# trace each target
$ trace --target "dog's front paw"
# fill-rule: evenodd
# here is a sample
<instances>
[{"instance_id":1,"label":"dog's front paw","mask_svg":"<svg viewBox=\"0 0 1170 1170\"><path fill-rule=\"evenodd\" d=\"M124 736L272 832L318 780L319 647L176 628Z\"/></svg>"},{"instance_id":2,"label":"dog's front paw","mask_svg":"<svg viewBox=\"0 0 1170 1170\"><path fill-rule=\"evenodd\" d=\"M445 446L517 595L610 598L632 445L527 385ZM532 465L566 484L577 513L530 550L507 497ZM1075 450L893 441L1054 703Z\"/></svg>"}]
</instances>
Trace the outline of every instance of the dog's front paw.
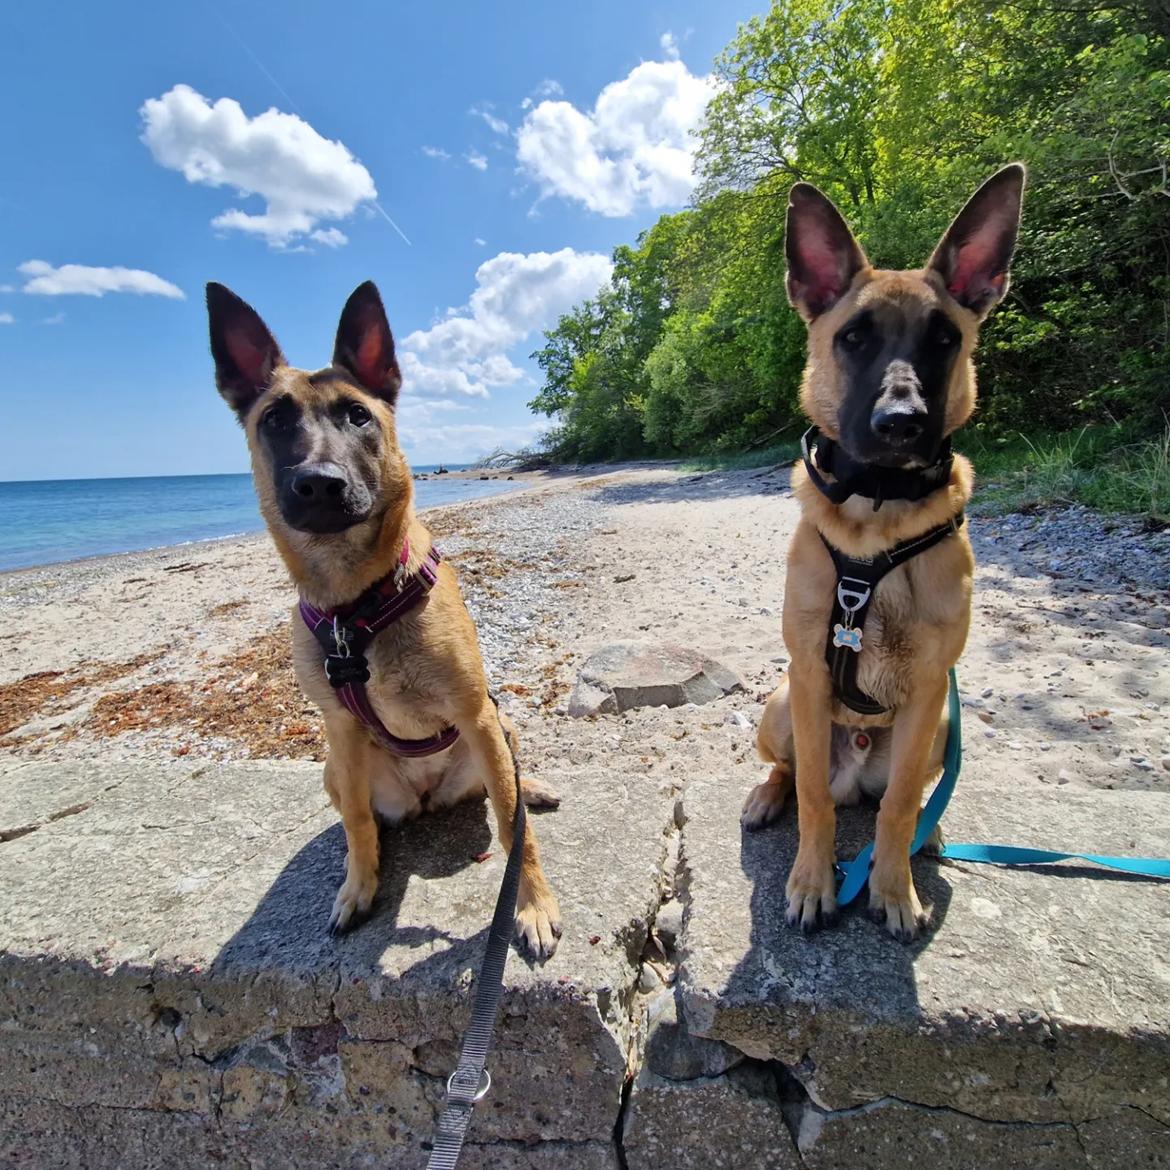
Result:
<instances>
[{"instance_id":1,"label":"dog's front paw","mask_svg":"<svg viewBox=\"0 0 1170 1170\"><path fill-rule=\"evenodd\" d=\"M344 933L359 924L369 913L377 888L377 871L361 875L350 873L336 895L329 922L329 931L334 934Z\"/></svg>"},{"instance_id":2,"label":"dog's front paw","mask_svg":"<svg viewBox=\"0 0 1170 1170\"><path fill-rule=\"evenodd\" d=\"M522 889L515 920L515 934L522 948L539 961L549 958L556 950L562 931L559 907L555 896L547 888L541 895L529 895Z\"/></svg>"},{"instance_id":3,"label":"dog's front paw","mask_svg":"<svg viewBox=\"0 0 1170 1170\"><path fill-rule=\"evenodd\" d=\"M799 926L803 933L810 934L819 926L833 926L837 919L836 885L832 857L821 856L800 848L787 883L787 906L786 921L790 927Z\"/></svg>"},{"instance_id":4,"label":"dog's front paw","mask_svg":"<svg viewBox=\"0 0 1170 1170\"><path fill-rule=\"evenodd\" d=\"M906 943L914 941L921 930L929 926L931 921L930 911L921 905L913 883L908 857L902 865L880 867L876 862L869 878L869 906L871 917L877 922L885 922L888 931L894 938Z\"/></svg>"},{"instance_id":5,"label":"dog's front paw","mask_svg":"<svg viewBox=\"0 0 1170 1170\"><path fill-rule=\"evenodd\" d=\"M785 805L788 791L786 786L770 781L755 785L745 801L740 820L743 828L752 831L765 827L779 816Z\"/></svg>"}]
</instances>

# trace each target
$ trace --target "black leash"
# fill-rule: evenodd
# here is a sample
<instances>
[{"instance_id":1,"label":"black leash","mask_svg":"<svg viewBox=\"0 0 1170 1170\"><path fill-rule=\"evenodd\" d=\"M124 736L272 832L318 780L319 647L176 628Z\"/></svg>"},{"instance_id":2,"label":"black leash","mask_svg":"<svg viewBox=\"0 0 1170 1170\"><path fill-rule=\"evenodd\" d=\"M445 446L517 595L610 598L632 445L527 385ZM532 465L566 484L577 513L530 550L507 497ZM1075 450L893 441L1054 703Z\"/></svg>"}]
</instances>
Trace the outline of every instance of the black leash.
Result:
<instances>
[{"instance_id":1,"label":"black leash","mask_svg":"<svg viewBox=\"0 0 1170 1170\"><path fill-rule=\"evenodd\" d=\"M426 1170L455 1170L477 1102L485 1096L491 1087L491 1078L486 1067L501 995L504 971L514 928L515 908L520 878L526 825L526 813L522 796L519 765L512 750L516 798L512 827L513 837L477 981L471 1021L465 1034L457 1066L448 1080L446 1101L438 1122Z\"/></svg>"},{"instance_id":2,"label":"black leash","mask_svg":"<svg viewBox=\"0 0 1170 1170\"><path fill-rule=\"evenodd\" d=\"M879 715L889 710L858 687L857 671L865 622L878 584L890 571L956 533L964 523L965 515L961 512L949 520L919 536L903 541L871 558L852 558L837 549L822 535L822 539L833 560L837 575L834 603L826 645L826 658L837 698L852 710L865 715Z\"/></svg>"}]
</instances>

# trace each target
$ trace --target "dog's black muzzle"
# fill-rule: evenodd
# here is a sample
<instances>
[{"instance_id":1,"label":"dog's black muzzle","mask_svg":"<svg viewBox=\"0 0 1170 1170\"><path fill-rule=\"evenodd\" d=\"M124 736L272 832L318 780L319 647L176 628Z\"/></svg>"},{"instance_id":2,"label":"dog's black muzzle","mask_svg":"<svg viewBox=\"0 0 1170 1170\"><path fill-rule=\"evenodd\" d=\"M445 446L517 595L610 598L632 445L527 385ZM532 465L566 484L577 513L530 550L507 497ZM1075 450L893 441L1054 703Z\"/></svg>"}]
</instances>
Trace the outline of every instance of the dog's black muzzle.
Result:
<instances>
[{"instance_id":1,"label":"dog's black muzzle","mask_svg":"<svg viewBox=\"0 0 1170 1170\"><path fill-rule=\"evenodd\" d=\"M372 501L368 489L361 483L355 484L338 464L316 463L289 468L285 473L279 491L279 504L282 516L291 527L300 531L316 534L335 534L359 524L370 516Z\"/></svg>"}]
</instances>

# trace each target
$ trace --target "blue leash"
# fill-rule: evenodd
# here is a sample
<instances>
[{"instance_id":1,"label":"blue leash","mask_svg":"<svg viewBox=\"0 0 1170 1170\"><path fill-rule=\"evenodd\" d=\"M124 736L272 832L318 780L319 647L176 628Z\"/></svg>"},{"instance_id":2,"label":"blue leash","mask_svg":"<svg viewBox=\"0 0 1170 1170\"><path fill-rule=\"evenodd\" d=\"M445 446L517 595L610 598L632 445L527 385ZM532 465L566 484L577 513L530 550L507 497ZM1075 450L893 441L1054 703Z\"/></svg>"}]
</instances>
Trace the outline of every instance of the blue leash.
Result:
<instances>
[{"instance_id":1,"label":"blue leash","mask_svg":"<svg viewBox=\"0 0 1170 1170\"><path fill-rule=\"evenodd\" d=\"M955 860L1004 865L1038 865L1073 859L1147 877L1170 879L1170 859L1134 858L1064 852L1000 845L946 844L940 856ZM949 725L942 777L920 814L910 851L912 856L920 850L937 827L954 791L961 767L962 749L960 698L954 668L949 673L948 713ZM837 897L839 907L849 904L867 883L873 852L872 841L862 849L852 861L837 867L841 882Z\"/></svg>"}]
</instances>

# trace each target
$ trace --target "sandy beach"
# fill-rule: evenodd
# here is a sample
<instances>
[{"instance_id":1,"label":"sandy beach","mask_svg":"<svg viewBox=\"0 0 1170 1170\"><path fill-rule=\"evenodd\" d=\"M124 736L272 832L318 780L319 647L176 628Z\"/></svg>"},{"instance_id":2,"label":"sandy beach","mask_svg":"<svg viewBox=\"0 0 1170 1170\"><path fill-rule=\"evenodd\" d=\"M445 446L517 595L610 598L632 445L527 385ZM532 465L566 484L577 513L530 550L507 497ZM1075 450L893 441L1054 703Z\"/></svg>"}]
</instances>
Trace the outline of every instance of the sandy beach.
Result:
<instances>
[{"instance_id":1,"label":"sandy beach","mask_svg":"<svg viewBox=\"0 0 1170 1170\"><path fill-rule=\"evenodd\" d=\"M614 767L666 773L679 783L698 759L710 775L724 758L750 759L760 707L786 660L779 629L785 548L797 517L786 468L689 474L672 467L635 466L533 477L515 494L425 512L426 520L457 570L478 627L489 676L520 725L527 769L556 783L557 759L570 752L612 750ZM297 690L285 652L293 592L266 536L255 536L0 574L0 761L34 758L156 759L322 758L319 719ZM1006 777L1023 785L1170 789L1170 677L1165 668L1170 636L1170 533L1144 533L1138 521L1065 508L1028 515L971 518L978 565L972 635L958 671L966 709L967 783ZM567 698L581 662L597 647L621 638L680 644L701 650L740 674L747 691L687 713L661 711L606 718L613 735L567 716Z\"/></svg>"}]
</instances>

